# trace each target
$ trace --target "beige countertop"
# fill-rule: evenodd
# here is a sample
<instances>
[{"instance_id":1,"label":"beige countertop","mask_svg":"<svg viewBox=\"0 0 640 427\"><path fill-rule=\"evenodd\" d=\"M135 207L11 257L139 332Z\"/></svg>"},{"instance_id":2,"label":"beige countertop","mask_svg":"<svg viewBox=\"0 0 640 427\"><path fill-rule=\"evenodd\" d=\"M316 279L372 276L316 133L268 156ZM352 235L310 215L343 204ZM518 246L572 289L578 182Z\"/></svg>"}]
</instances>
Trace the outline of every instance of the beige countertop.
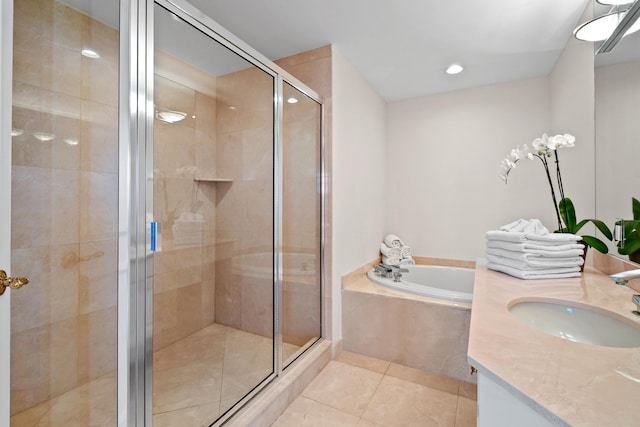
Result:
<instances>
[{"instance_id":1,"label":"beige countertop","mask_svg":"<svg viewBox=\"0 0 640 427\"><path fill-rule=\"evenodd\" d=\"M533 409L559 425L584 426L627 426L640 425L640 415L637 411L640 394L640 348L613 348L573 342L549 335L530 327L509 313L508 308L510 302L519 298L532 297L570 301L594 306L617 313L640 325L640 318L630 312L636 308L631 301L633 290L616 284L596 269L588 266L581 278L549 280L520 280L478 265L476 269L468 351L468 357L470 364L515 395Z\"/></svg>"}]
</instances>

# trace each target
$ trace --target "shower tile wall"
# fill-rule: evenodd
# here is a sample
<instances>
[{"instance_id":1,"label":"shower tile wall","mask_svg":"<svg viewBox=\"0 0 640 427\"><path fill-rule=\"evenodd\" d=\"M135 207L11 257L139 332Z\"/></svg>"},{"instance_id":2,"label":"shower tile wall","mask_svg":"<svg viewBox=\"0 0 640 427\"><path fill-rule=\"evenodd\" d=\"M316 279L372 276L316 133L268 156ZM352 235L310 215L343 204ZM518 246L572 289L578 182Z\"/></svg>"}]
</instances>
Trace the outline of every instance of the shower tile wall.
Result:
<instances>
[{"instance_id":1,"label":"shower tile wall","mask_svg":"<svg viewBox=\"0 0 640 427\"><path fill-rule=\"evenodd\" d=\"M154 89L154 100L156 111L178 111L187 113L185 120L174 123L168 123L156 119L154 125L154 219L162 224L162 250L154 254L154 352L198 331L214 322L215 277L214 264L216 251L215 236L216 211L215 206L216 184L196 180L202 177L213 177L215 173L216 115L216 82L214 77L160 51L156 51L156 73Z\"/></svg>"},{"instance_id":2,"label":"shower tile wall","mask_svg":"<svg viewBox=\"0 0 640 427\"><path fill-rule=\"evenodd\" d=\"M233 179L233 184L219 184L216 203L216 233L218 241L225 246L218 255L216 265L216 322L267 337L273 336L273 275L272 271L273 239L273 78L257 68L250 68L221 76L217 80L218 95L217 104L217 173L219 177Z\"/></svg>"},{"instance_id":3,"label":"shower tile wall","mask_svg":"<svg viewBox=\"0 0 640 427\"><path fill-rule=\"evenodd\" d=\"M12 295L11 410L14 414L113 371L116 367L116 319L118 160L117 96L118 92L118 31L51 0L15 0L14 5L14 90L13 128L21 130L21 134L13 136L12 255L12 273L31 277L30 283ZM100 59L90 59L80 55L80 49L88 45L101 54ZM104 408L115 412L115 404ZM54 139L46 140L47 135L55 135Z\"/></svg>"}]
</instances>

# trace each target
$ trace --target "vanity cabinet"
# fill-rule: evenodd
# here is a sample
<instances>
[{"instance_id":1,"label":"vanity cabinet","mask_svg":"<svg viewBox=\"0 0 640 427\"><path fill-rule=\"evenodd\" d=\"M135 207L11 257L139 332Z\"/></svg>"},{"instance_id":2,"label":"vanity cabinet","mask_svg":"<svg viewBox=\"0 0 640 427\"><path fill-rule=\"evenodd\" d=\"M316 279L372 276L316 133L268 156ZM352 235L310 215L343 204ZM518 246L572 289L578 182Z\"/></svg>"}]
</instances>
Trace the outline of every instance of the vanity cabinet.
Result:
<instances>
[{"instance_id":1,"label":"vanity cabinet","mask_svg":"<svg viewBox=\"0 0 640 427\"><path fill-rule=\"evenodd\" d=\"M535 402L531 401L525 403L516 393L518 392L506 388L497 381L491 378L491 375L479 369L477 374L478 376L478 394L477 427L541 427L567 425L560 421L555 423L549 420L530 406Z\"/></svg>"}]
</instances>

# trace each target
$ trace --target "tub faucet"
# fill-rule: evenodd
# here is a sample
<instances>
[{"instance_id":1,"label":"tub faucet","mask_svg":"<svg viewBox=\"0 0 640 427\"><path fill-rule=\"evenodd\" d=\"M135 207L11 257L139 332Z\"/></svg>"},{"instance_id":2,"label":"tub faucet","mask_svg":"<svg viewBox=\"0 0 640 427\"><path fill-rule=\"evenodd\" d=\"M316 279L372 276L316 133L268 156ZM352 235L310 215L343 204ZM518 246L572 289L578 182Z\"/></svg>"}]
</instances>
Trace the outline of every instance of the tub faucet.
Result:
<instances>
[{"instance_id":1,"label":"tub faucet","mask_svg":"<svg viewBox=\"0 0 640 427\"><path fill-rule=\"evenodd\" d=\"M609 277L614 280L616 284L621 285L626 285L630 279L640 278L640 269L636 269L638 270L633 270L625 271L618 273L610 275Z\"/></svg>"},{"instance_id":2,"label":"tub faucet","mask_svg":"<svg viewBox=\"0 0 640 427\"><path fill-rule=\"evenodd\" d=\"M386 278L393 278L395 282L399 282L402 275L401 273L406 273L410 270L401 268L399 266L389 265L381 263L374 266L374 272L379 275Z\"/></svg>"}]
</instances>

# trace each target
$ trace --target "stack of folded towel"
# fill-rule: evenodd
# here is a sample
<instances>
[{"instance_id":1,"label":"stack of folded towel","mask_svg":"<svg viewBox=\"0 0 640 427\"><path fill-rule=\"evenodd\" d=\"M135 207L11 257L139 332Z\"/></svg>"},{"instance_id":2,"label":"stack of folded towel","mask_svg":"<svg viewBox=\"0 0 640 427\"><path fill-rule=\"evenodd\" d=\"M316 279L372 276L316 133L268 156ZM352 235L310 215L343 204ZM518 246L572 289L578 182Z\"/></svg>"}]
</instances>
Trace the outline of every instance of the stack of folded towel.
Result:
<instances>
[{"instance_id":1,"label":"stack of folded towel","mask_svg":"<svg viewBox=\"0 0 640 427\"><path fill-rule=\"evenodd\" d=\"M566 233L550 233L538 219L527 220L521 219L498 229L486 233L486 255L488 263L488 268L498 271L523 279L543 279L576 277L580 276L583 263L584 244L578 243L582 237Z\"/></svg>"},{"instance_id":2,"label":"stack of folded towel","mask_svg":"<svg viewBox=\"0 0 640 427\"><path fill-rule=\"evenodd\" d=\"M382 261L384 264L396 266L405 265L414 265L415 263L411 255L412 250L410 246L405 245L403 241L397 236L392 234L388 234L380 246L380 251L382 255Z\"/></svg>"}]
</instances>

